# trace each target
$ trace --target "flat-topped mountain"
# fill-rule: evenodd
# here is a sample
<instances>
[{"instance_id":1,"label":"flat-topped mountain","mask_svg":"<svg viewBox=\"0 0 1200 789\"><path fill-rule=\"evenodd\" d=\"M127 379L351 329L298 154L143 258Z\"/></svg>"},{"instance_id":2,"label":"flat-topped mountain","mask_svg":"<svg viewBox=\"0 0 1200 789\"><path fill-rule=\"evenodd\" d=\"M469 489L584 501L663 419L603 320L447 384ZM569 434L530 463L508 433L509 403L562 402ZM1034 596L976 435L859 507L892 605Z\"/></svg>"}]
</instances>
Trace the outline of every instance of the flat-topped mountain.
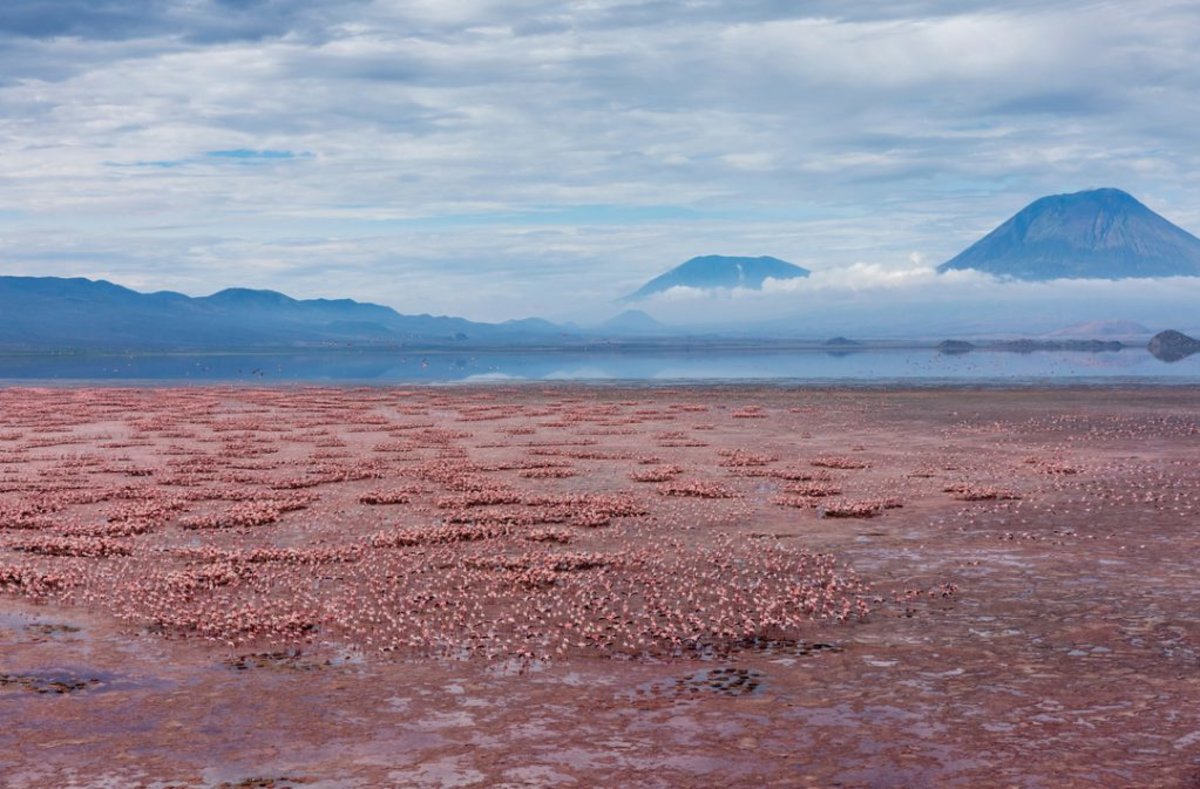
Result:
<instances>
[{"instance_id":1,"label":"flat-topped mountain","mask_svg":"<svg viewBox=\"0 0 1200 789\"><path fill-rule=\"evenodd\" d=\"M736 257L711 255L693 258L649 281L634 293L624 297L623 301L639 300L675 287L685 287L701 289L722 288L734 288L761 289L765 279L790 279L808 277L811 272L804 268L773 257Z\"/></svg>"},{"instance_id":2,"label":"flat-topped mountain","mask_svg":"<svg viewBox=\"0 0 1200 789\"><path fill-rule=\"evenodd\" d=\"M1153 331L1144 325L1133 321L1123 320L1098 320L1077 323L1049 333L1049 337L1080 338L1113 337L1136 337L1153 335Z\"/></svg>"},{"instance_id":3,"label":"flat-topped mountain","mask_svg":"<svg viewBox=\"0 0 1200 789\"><path fill-rule=\"evenodd\" d=\"M237 349L358 344L399 345L416 343L511 342L540 338L562 330L546 322L520 321L509 324L485 324L454 317L400 314L388 307L345 299L298 300L274 291L234 288L197 298L174 292L141 293L109 282L77 278L0 276L0 348L15 350L136 350Z\"/></svg>"},{"instance_id":4,"label":"flat-topped mountain","mask_svg":"<svg viewBox=\"0 0 1200 789\"><path fill-rule=\"evenodd\" d=\"M1114 279L1179 276L1200 276L1200 238L1178 227L1119 189L1106 188L1039 198L963 252L937 268L941 274L952 270L971 269L1022 280L1047 280L1067 278Z\"/></svg>"}]
</instances>

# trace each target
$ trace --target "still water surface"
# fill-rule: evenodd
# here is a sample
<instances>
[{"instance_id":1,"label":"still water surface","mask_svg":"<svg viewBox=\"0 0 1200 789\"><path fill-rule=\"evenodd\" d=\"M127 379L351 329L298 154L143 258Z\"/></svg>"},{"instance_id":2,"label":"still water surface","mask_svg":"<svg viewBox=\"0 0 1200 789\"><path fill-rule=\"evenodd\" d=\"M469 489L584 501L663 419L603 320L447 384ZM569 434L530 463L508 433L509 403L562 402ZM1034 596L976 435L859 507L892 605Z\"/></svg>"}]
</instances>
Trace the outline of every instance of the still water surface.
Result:
<instances>
[{"instance_id":1,"label":"still water surface","mask_svg":"<svg viewBox=\"0 0 1200 789\"><path fill-rule=\"evenodd\" d=\"M1113 352L1042 352L1024 353L979 351L953 356L931 349L834 352L819 350L740 350L624 352L532 351L421 352L417 353L333 351L260 354L17 356L0 357L0 382L11 385L41 383L302 383L383 384L548 381L677 382L765 381L782 383L858 385L908 384L927 385L1018 385L1135 383L1148 384L1200 384L1200 354L1175 362L1163 362L1139 347Z\"/></svg>"}]
</instances>

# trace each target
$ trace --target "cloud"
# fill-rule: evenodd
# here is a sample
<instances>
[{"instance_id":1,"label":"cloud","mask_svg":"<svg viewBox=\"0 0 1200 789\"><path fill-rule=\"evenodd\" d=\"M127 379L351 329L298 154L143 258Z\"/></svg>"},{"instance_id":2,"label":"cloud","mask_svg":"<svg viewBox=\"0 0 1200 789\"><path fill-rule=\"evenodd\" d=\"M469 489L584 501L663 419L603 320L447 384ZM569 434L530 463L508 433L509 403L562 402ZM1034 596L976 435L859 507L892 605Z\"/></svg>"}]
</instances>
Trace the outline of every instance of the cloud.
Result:
<instances>
[{"instance_id":1,"label":"cloud","mask_svg":"<svg viewBox=\"0 0 1200 789\"><path fill-rule=\"evenodd\" d=\"M7 0L0 8L0 33L16 38L47 39L74 38L101 41L118 41L158 36L171 37L201 44L209 44L276 37L316 28L329 22L331 16L321 9L322 4L299 0ZM343 14L366 6L362 0L338 0Z\"/></svg>"},{"instance_id":2,"label":"cloud","mask_svg":"<svg viewBox=\"0 0 1200 789\"><path fill-rule=\"evenodd\" d=\"M848 266L817 271L808 280L769 280L764 283L763 291L767 293L787 293L805 290L854 292L942 286L948 284L992 284L996 281L991 276L970 270L954 271L940 276L936 271L936 267L924 264L888 266L876 263L857 262Z\"/></svg>"},{"instance_id":3,"label":"cloud","mask_svg":"<svg viewBox=\"0 0 1200 789\"><path fill-rule=\"evenodd\" d=\"M9 0L0 10L0 108L7 153L0 161L0 248L11 272L69 274L93 269L98 256L127 280L196 292L242 283L310 295L353 295L421 309L492 319L565 310L567 302L600 313L612 299L693 255L726 251L775 255L810 267L821 293L901 292L930 275L903 262L916 249L932 264L949 258L1036 196L1105 184L1126 188L1182 226L1200 230L1200 199L1189 174L1200 170L1200 14L1192 4L1155 0L1137 5L940 0L860 3L745 0L740 2L423 0L419 2L274 0Z\"/></svg>"},{"instance_id":4,"label":"cloud","mask_svg":"<svg viewBox=\"0 0 1200 789\"><path fill-rule=\"evenodd\" d=\"M1114 280L1075 279L1032 282L999 279L989 274L967 270L937 274L935 269L918 263L907 267L860 263L822 271L804 279L768 280L762 290L673 288L646 300L642 307L662 321L679 326L810 337L838 333L870 337L908 337L958 333L987 335L1006 334L1029 336L1048 332L1082 321L1133 320L1155 328L1200 328L1193 304L1200 298L1200 277Z\"/></svg>"},{"instance_id":5,"label":"cloud","mask_svg":"<svg viewBox=\"0 0 1200 789\"><path fill-rule=\"evenodd\" d=\"M208 151L203 155L212 158L221 158L241 160L284 160L293 159L306 154L298 154L292 151L276 150L257 150L242 148L237 149Z\"/></svg>"},{"instance_id":6,"label":"cloud","mask_svg":"<svg viewBox=\"0 0 1200 789\"><path fill-rule=\"evenodd\" d=\"M814 271L807 278L765 279L761 288L700 288L677 286L653 295L646 300L649 306L659 303L679 303L692 301L753 302L758 306L771 302L781 304L810 297L833 298L852 298L859 294L885 294L889 292L918 291L933 293L950 288L996 288L1006 284L992 275L971 270L955 270L940 275L934 265L927 265L919 255L915 255L906 263L891 265L862 262Z\"/></svg>"}]
</instances>

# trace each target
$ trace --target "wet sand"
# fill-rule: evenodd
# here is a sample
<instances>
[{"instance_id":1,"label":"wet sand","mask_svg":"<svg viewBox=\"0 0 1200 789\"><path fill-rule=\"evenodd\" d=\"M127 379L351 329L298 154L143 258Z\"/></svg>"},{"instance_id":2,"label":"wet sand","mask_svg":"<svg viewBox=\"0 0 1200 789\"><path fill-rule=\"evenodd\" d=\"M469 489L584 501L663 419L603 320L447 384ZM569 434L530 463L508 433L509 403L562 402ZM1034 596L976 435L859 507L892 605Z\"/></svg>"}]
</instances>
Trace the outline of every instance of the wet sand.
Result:
<instances>
[{"instance_id":1,"label":"wet sand","mask_svg":"<svg viewBox=\"0 0 1200 789\"><path fill-rule=\"evenodd\" d=\"M644 388L532 387L425 389L4 389L0 402L0 718L0 777L9 786L1200 786L1200 392L1193 388L846 391L752 387Z\"/></svg>"}]
</instances>

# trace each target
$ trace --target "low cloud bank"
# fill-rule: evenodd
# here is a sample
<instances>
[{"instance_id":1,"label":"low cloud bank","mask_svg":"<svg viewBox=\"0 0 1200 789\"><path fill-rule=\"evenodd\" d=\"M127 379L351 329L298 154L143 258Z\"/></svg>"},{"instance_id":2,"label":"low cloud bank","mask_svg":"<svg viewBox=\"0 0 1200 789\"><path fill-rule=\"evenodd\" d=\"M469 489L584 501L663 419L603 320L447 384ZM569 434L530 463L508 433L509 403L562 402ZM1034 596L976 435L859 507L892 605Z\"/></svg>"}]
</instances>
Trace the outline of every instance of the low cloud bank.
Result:
<instances>
[{"instance_id":1,"label":"low cloud bank","mask_svg":"<svg viewBox=\"0 0 1200 789\"><path fill-rule=\"evenodd\" d=\"M1132 320L1156 329L1170 327L1196 329L1200 324L1195 305L1200 299L1200 277L1111 280L1074 279L1033 282L1006 280L976 271L955 271L942 274L915 256L907 265L893 266L865 263L816 271L807 279L767 280L761 290L674 288L645 301L642 307L664 322L713 329L760 329L789 334L864 333L876 336L921 336L940 333L1034 334L1054 330L1079 321Z\"/></svg>"}]
</instances>

